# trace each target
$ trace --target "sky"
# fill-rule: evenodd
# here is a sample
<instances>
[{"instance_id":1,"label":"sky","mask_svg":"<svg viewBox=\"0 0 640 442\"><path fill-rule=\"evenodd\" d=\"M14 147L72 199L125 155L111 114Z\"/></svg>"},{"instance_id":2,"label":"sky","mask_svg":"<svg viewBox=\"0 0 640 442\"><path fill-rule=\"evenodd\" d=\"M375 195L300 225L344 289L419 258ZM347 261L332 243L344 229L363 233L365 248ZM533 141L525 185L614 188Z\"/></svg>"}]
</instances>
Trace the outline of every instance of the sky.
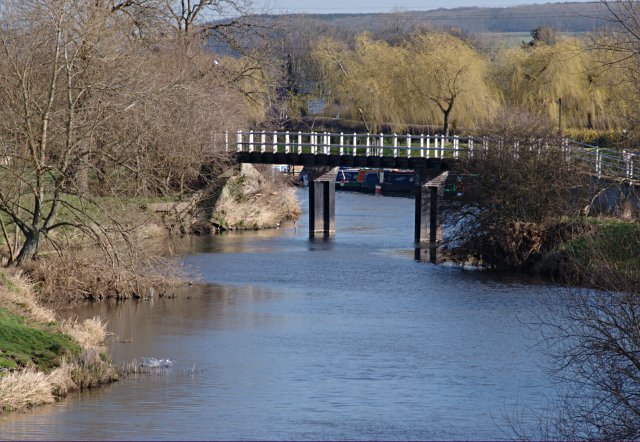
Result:
<instances>
[{"instance_id":1,"label":"sky","mask_svg":"<svg viewBox=\"0 0 640 442\"><path fill-rule=\"evenodd\" d=\"M466 6L497 7L504 7L525 4L537 4L548 3L552 1L520 0L452 0L448 1L428 0L267 0L267 7L271 13L347 13L390 12L400 10L429 10L441 8L452 8ZM586 0L573 0L577 2Z\"/></svg>"}]
</instances>

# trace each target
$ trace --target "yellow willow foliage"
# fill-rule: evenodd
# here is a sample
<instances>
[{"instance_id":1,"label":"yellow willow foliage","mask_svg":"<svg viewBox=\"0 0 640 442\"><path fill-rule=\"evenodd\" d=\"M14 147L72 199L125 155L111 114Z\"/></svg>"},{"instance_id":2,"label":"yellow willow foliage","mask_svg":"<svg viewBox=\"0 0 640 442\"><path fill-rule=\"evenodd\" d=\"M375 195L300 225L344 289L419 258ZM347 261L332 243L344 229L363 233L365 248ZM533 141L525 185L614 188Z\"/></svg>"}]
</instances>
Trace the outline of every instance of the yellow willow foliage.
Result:
<instances>
[{"instance_id":1,"label":"yellow willow foliage","mask_svg":"<svg viewBox=\"0 0 640 442\"><path fill-rule=\"evenodd\" d=\"M558 117L559 109L558 99L562 97L562 111L563 127L593 127L603 129L617 126L611 108L620 106L616 97L620 90L615 84L613 71L605 68L599 60L602 55L587 49L582 41L575 39L564 39L553 45L540 44L530 48L515 48L502 51L495 72L496 81L501 88L505 101L512 105L525 108L530 112L538 115L547 116L555 121Z\"/></svg>"},{"instance_id":2,"label":"yellow willow foliage","mask_svg":"<svg viewBox=\"0 0 640 442\"><path fill-rule=\"evenodd\" d=\"M403 59L405 68L403 78L407 90L406 102L412 122L426 122L430 124L443 124L447 131L447 123L453 122L458 126L471 129L481 121L492 116L497 108L497 100L487 80L488 70L486 60L467 43L456 37L447 33L430 32L414 34L404 47Z\"/></svg>"},{"instance_id":3,"label":"yellow willow foliage","mask_svg":"<svg viewBox=\"0 0 640 442\"><path fill-rule=\"evenodd\" d=\"M604 115L606 126L615 129L624 128L629 121L635 119L638 113L638 103L640 103L640 90L638 60L636 56L631 56L633 52L626 50L621 50L619 43L613 40L608 35L592 37L589 48L590 56L587 60L587 69L598 85L604 101Z\"/></svg>"},{"instance_id":4,"label":"yellow willow foliage","mask_svg":"<svg viewBox=\"0 0 640 442\"><path fill-rule=\"evenodd\" d=\"M269 72L262 68L256 59L251 57L241 57L237 58L228 56L221 59L219 63L222 68L223 76L227 81L229 86L240 92L244 99L245 108L244 106L245 117L256 122L264 121L265 115L272 105L274 99L273 90L274 79Z\"/></svg>"},{"instance_id":5,"label":"yellow willow foliage","mask_svg":"<svg viewBox=\"0 0 640 442\"><path fill-rule=\"evenodd\" d=\"M398 85L396 78L401 72L401 49L380 41L373 41L367 33L356 36L354 48L350 48L343 43L327 38L320 40L313 49L313 56L318 61L327 84L350 118L362 121L371 132L376 132L382 123L402 125L406 121L405 112L399 100Z\"/></svg>"},{"instance_id":6,"label":"yellow willow foliage","mask_svg":"<svg viewBox=\"0 0 640 442\"><path fill-rule=\"evenodd\" d=\"M406 45L392 46L385 42L372 40L368 33L356 36L353 48L330 38L320 40L314 48L313 55L321 67L325 82L342 106L345 113L352 118L363 121L371 131L376 131L383 123L392 125L397 130L401 130L407 123L437 125L443 124L446 112L448 121L467 128L475 126L479 116L485 117L491 114L495 107L495 102L485 80L487 70L485 61L468 45L455 37L442 33L416 34Z\"/></svg>"}]
</instances>

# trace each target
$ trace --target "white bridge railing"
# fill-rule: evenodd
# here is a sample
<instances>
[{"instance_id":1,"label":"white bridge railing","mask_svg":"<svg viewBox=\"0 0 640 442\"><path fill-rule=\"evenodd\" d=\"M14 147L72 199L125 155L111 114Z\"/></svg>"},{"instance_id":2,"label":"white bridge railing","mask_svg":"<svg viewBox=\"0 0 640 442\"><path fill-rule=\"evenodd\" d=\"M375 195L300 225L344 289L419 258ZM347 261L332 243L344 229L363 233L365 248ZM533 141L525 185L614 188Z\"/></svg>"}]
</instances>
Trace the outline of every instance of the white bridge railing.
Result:
<instances>
[{"instance_id":1,"label":"white bridge railing","mask_svg":"<svg viewBox=\"0 0 640 442\"><path fill-rule=\"evenodd\" d=\"M471 157L478 153L492 149L501 148L505 143L498 138L432 135L349 133L313 132L297 132L237 131L234 141L230 132L225 132L225 147L226 151L246 152L351 156L380 157L389 157L457 159L462 156ZM632 181L640 179L640 154L599 147L567 139L562 139L561 148L567 159L573 156L589 164L594 175L598 177L620 178ZM514 143L514 155L518 155L518 143Z\"/></svg>"}]
</instances>

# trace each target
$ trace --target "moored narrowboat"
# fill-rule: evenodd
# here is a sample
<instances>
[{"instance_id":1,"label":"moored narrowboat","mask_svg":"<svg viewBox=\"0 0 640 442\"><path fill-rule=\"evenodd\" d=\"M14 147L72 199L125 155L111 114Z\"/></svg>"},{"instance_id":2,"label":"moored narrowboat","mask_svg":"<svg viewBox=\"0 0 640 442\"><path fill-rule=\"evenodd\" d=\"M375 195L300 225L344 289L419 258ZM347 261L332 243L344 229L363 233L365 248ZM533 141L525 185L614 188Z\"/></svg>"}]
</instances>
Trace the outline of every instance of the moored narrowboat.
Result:
<instances>
[{"instance_id":1,"label":"moored narrowboat","mask_svg":"<svg viewBox=\"0 0 640 442\"><path fill-rule=\"evenodd\" d=\"M389 195L393 194L398 195L411 195L415 192L416 180L416 173L412 170L397 170L385 170L383 182L381 184L381 193L384 195Z\"/></svg>"}]
</instances>

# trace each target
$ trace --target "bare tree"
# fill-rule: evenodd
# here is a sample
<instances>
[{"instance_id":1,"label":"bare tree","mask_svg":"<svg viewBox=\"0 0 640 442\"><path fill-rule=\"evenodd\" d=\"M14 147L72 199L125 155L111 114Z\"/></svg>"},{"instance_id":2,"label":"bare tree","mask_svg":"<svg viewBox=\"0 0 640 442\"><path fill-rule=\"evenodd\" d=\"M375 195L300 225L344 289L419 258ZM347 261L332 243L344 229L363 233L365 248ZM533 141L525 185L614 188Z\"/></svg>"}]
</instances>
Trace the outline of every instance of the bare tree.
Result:
<instances>
[{"instance_id":1,"label":"bare tree","mask_svg":"<svg viewBox=\"0 0 640 442\"><path fill-rule=\"evenodd\" d=\"M0 210L4 235L11 226L25 239L10 246L10 260L19 265L34 257L44 239L58 248L55 231L75 230L90 236L107 252L114 256L113 233L126 242L129 231L116 216L108 216L99 198L184 192L198 178L203 165L224 164L224 138L218 134L224 129L234 129L249 117L248 107L242 95L229 89L229 79L218 70L213 55L206 52L203 44L184 45L182 40L171 39L157 40L151 47L145 39L130 36L140 26L130 19L128 5L105 2L88 3L79 0L11 1L2 4L0 43L0 142L2 157L0 164Z\"/></svg>"},{"instance_id":2,"label":"bare tree","mask_svg":"<svg viewBox=\"0 0 640 442\"><path fill-rule=\"evenodd\" d=\"M451 256L462 261L471 260L498 268L525 269L537 263L544 254L579 231L581 225L572 223L588 203L591 190L590 177L584 173L582 163L567 155L560 140L553 134L549 122L519 109L512 108L501 111L492 123L484 128L489 137L484 139L487 149L478 148L471 157L460 160L454 172L463 178L465 191L461 200L451 202L446 212L447 224L454 227L444 243L451 249Z\"/></svg>"}]
</instances>

